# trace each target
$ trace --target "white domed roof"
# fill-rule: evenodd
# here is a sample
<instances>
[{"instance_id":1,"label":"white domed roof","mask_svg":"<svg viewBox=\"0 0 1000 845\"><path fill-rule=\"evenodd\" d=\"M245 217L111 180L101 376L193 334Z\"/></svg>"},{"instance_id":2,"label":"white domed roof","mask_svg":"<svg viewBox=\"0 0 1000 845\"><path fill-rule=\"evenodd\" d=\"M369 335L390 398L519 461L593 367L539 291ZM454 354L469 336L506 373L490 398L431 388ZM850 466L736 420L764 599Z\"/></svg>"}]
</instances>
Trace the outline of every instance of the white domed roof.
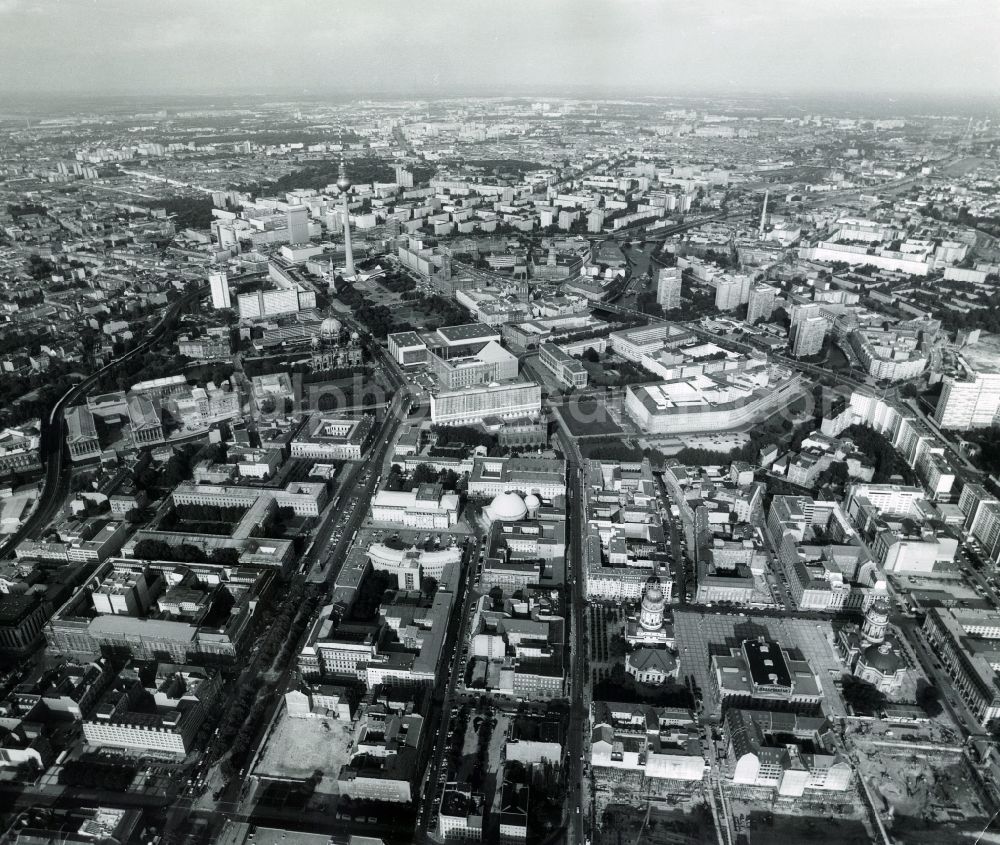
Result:
<instances>
[{"instance_id":1,"label":"white domed roof","mask_svg":"<svg viewBox=\"0 0 1000 845\"><path fill-rule=\"evenodd\" d=\"M512 492L506 492L496 496L489 506L489 513L493 520L515 521L523 519L527 513L527 508L520 496Z\"/></svg>"},{"instance_id":2,"label":"white domed roof","mask_svg":"<svg viewBox=\"0 0 1000 845\"><path fill-rule=\"evenodd\" d=\"M647 582L643 602L643 606L653 606L664 602L664 595L659 578L655 576L651 576Z\"/></svg>"},{"instance_id":3,"label":"white domed roof","mask_svg":"<svg viewBox=\"0 0 1000 845\"><path fill-rule=\"evenodd\" d=\"M330 317L323 320L320 328L321 334L330 336L339 334L342 328L341 322L335 318Z\"/></svg>"},{"instance_id":4,"label":"white domed roof","mask_svg":"<svg viewBox=\"0 0 1000 845\"><path fill-rule=\"evenodd\" d=\"M529 511L535 510L541 506L541 500L534 494L530 494L524 498L524 504Z\"/></svg>"}]
</instances>

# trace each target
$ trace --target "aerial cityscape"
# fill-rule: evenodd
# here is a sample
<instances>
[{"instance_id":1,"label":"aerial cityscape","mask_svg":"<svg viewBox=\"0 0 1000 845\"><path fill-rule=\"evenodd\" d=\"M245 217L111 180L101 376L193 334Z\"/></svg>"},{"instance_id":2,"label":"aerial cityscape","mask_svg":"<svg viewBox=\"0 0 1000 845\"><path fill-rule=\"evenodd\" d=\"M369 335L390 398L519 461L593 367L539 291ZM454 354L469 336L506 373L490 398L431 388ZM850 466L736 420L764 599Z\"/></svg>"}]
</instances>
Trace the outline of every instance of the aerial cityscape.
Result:
<instances>
[{"instance_id":1,"label":"aerial cityscape","mask_svg":"<svg viewBox=\"0 0 1000 845\"><path fill-rule=\"evenodd\" d=\"M706 10L651 0L431 3L58 3L0 0L0 824L0 845L739 845L1000 843L1000 6L978 0L823 4L724 1Z\"/></svg>"}]
</instances>

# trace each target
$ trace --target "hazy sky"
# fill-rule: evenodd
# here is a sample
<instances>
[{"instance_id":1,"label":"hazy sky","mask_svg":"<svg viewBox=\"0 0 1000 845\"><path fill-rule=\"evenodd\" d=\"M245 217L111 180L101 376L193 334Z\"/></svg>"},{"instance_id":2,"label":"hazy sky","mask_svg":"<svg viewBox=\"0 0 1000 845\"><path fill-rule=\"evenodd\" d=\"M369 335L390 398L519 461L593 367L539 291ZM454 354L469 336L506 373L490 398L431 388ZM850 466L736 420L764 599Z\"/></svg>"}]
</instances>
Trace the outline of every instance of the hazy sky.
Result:
<instances>
[{"instance_id":1,"label":"hazy sky","mask_svg":"<svg viewBox=\"0 0 1000 845\"><path fill-rule=\"evenodd\" d=\"M0 92L22 94L37 92L99 93L404 93L431 96L470 90L536 92L579 86L623 93L884 93L992 95L1000 91L1000 0L520 0L70 0L0 0Z\"/></svg>"}]
</instances>

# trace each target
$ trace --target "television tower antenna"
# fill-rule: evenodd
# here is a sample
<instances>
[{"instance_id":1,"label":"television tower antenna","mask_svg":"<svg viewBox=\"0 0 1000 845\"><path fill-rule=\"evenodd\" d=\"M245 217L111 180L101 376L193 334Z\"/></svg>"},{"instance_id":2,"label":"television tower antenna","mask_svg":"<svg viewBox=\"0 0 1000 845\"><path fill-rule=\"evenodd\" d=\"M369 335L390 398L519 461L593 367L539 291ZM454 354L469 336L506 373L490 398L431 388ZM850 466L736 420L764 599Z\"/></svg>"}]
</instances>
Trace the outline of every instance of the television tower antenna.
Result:
<instances>
[{"instance_id":1,"label":"television tower antenna","mask_svg":"<svg viewBox=\"0 0 1000 845\"><path fill-rule=\"evenodd\" d=\"M352 183L346 174L345 164L342 157L339 168L339 176L336 184L341 194L344 223L345 265L345 277L354 278L356 274L354 266L350 227L348 200L347 195Z\"/></svg>"}]
</instances>

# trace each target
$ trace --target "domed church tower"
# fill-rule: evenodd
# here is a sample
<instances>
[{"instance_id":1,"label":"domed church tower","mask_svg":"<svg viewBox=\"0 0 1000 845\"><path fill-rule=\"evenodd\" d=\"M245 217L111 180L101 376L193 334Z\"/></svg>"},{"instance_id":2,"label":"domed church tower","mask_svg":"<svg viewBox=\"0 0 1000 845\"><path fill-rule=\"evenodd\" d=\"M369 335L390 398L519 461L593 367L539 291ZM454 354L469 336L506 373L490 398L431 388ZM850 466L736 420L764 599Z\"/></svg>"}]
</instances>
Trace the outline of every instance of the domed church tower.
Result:
<instances>
[{"instance_id":1,"label":"domed church tower","mask_svg":"<svg viewBox=\"0 0 1000 845\"><path fill-rule=\"evenodd\" d=\"M888 624L890 607L888 600L884 596L880 596L871 603L865 614L865 619L862 628L862 639L867 644L881 644L885 639Z\"/></svg>"},{"instance_id":2,"label":"domed church tower","mask_svg":"<svg viewBox=\"0 0 1000 845\"><path fill-rule=\"evenodd\" d=\"M645 586L643 599L641 605L639 623L644 630L652 632L658 631L663 627L664 613L666 600L658 576L654 574L648 580Z\"/></svg>"}]
</instances>

